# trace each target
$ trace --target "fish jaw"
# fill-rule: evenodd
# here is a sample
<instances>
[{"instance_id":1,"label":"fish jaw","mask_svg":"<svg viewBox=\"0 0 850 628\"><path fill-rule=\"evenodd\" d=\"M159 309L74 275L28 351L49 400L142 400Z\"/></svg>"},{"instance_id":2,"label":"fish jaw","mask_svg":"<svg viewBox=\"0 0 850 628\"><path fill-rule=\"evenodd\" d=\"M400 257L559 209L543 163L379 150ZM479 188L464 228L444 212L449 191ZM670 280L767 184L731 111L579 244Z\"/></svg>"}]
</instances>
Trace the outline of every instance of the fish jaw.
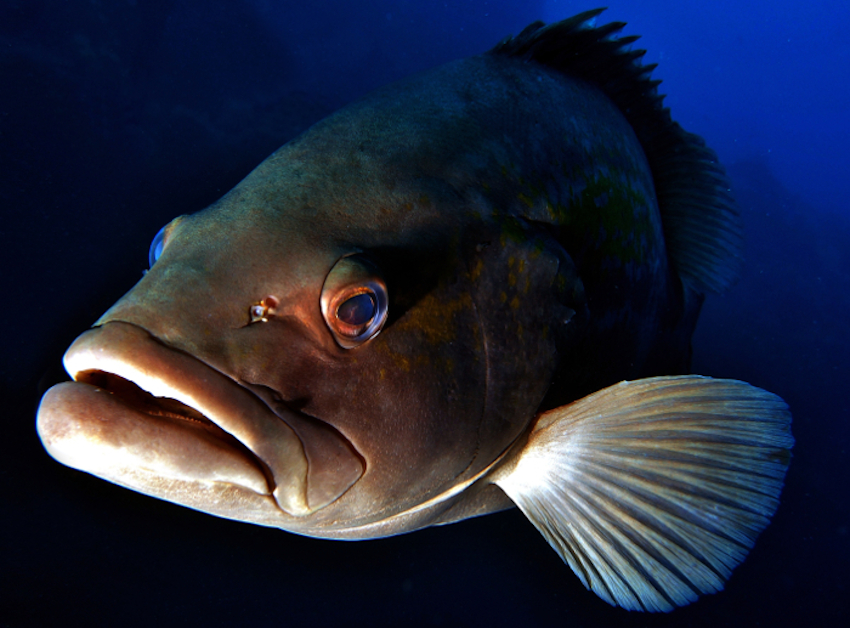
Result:
<instances>
[{"instance_id":1,"label":"fish jaw","mask_svg":"<svg viewBox=\"0 0 850 628\"><path fill-rule=\"evenodd\" d=\"M350 445L337 435L322 431L322 440L307 451L298 433L283 418L272 412L254 393L192 356L165 346L140 327L127 323L111 322L84 333L69 348L64 359L66 370L76 380L52 387L44 397L38 411L37 428L45 448L59 462L144 493L216 515L285 528L335 500L359 479L365 467ZM334 466L333 481L322 468ZM310 487L310 475L321 479Z\"/></svg>"}]
</instances>

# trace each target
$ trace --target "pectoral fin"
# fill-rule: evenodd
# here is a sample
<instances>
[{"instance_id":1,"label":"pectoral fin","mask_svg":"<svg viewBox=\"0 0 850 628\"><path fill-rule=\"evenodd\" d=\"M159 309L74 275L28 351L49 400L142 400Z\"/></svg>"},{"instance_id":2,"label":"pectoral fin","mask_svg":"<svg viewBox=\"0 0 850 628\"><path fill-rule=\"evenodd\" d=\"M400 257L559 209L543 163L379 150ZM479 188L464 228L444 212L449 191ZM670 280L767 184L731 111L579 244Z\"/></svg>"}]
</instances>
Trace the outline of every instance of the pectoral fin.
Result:
<instances>
[{"instance_id":1,"label":"pectoral fin","mask_svg":"<svg viewBox=\"0 0 850 628\"><path fill-rule=\"evenodd\" d=\"M699 594L717 592L746 554L776 509L793 442L787 405L777 396L742 382L685 376L653 378L621 383L540 416L520 454L492 478L519 507L587 587L611 604L632 610L667 611L695 600Z\"/></svg>"}]
</instances>

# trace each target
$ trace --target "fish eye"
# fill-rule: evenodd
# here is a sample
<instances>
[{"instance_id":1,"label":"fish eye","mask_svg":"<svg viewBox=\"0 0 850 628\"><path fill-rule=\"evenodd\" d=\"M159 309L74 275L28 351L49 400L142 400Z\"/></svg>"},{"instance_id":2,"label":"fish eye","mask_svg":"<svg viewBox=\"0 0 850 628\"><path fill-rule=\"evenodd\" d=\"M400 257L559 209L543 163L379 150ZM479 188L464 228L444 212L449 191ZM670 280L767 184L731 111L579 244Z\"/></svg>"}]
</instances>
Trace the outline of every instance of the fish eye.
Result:
<instances>
[{"instance_id":1,"label":"fish eye","mask_svg":"<svg viewBox=\"0 0 850 628\"><path fill-rule=\"evenodd\" d=\"M167 225L161 228L154 237L150 246L149 253L149 268L153 266L160 256L164 247Z\"/></svg>"},{"instance_id":2,"label":"fish eye","mask_svg":"<svg viewBox=\"0 0 850 628\"><path fill-rule=\"evenodd\" d=\"M160 257L175 226L183 220L186 216L178 216L159 230L154 237L149 248L149 269L155 264Z\"/></svg>"},{"instance_id":3,"label":"fish eye","mask_svg":"<svg viewBox=\"0 0 850 628\"><path fill-rule=\"evenodd\" d=\"M378 334L382 328L387 318L387 291L386 286L376 267L363 256L356 254L339 259L326 278L321 297L321 307L324 319L336 342L343 348L350 349L360 346Z\"/></svg>"}]
</instances>

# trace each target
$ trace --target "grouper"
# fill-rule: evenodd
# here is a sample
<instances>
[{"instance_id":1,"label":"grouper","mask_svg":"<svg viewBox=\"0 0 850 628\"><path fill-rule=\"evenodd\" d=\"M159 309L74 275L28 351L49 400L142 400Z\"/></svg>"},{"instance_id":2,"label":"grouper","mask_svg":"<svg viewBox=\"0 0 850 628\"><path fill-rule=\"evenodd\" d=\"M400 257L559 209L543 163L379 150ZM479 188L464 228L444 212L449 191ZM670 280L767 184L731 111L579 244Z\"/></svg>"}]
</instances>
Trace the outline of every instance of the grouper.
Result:
<instances>
[{"instance_id":1,"label":"grouper","mask_svg":"<svg viewBox=\"0 0 850 628\"><path fill-rule=\"evenodd\" d=\"M45 448L57 461L134 490L215 515L327 539L365 539L399 534L518 506L586 586L609 603L634 610L667 611L720 589L776 511L793 444L788 407L779 397L742 382L689 375L690 340L704 296L731 286L740 268L741 228L726 176L713 151L673 121L632 37L618 37L622 22L596 26L597 9L548 26L536 22L486 53L463 59L377 90L330 116L280 148L213 206L172 220L154 239L144 278L69 347L63 363L74 381L59 383L43 395L36 426Z\"/></svg>"}]
</instances>

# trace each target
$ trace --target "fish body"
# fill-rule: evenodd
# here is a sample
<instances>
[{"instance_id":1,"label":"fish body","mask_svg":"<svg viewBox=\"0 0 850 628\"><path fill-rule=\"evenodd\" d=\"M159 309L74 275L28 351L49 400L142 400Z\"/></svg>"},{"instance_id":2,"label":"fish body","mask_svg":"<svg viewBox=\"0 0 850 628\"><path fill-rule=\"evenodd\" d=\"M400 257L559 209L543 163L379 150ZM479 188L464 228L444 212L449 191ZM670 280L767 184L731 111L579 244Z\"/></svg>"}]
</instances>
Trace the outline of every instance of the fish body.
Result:
<instances>
[{"instance_id":1,"label":"fish body","mask_svg":"<svg viewBox=\"0 0 850 628\"><path fill-rule=\"evenodd\" d=\"M332 115L274 153L222 199L202 212L174 219L152 245L151 269L140 282L72 345L64 361L74 381L48 390L39 410L38 429L46 448L58 460L125 486L206 512L317 537L359 539L385 536L519 506L587 585L611 603L644 610L666 610L718 589L775 509L791 446L788 411L778 398L742 383L687 376L690 341L704 293L730 284L738 266L739 227L722 170L704 144L671 121L636 54L611 35L620 25L587 27L592 11L548 27L536 24L490 51L387 86Z\"/></svg>"}]
</instances>

